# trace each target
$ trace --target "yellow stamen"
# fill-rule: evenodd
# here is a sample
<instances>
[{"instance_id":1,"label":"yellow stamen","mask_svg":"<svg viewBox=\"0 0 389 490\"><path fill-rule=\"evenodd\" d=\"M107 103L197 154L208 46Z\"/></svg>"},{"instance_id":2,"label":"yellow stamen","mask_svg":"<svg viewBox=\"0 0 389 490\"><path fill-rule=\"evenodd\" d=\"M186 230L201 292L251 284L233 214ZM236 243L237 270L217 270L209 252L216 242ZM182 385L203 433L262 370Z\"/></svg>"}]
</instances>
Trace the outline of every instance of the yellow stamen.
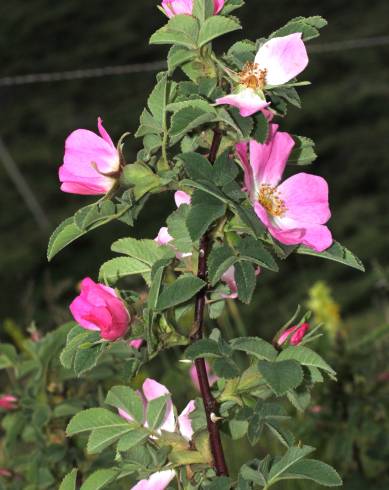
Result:
<instances>
[{"instance_id":1,"label":"yellow stamen","mask_svg":"<svg viewBox=\"0 0 389 490\"><path fill-rule=\"evenodd\" d=\"M262 184L259 189L258 200L261 205L274 217L281 217L288 210L284 202L280 197L280 193L278 192L277 187L274 187L268 184Z\"/></svg>"},{"instance_id":2,"label":"yellow stamen","mask_svg":"<svg viewBox=\"0 0 389 490\"><path fill-rule=\"evenodd\" d=\"M263 70L259 68L258 64L249 62L244 65L243 70L239 74L240 80L240 84L252 89L263 89L266 84L266 80L267 70L263 68Z\"/></svg>"}]
</instances>

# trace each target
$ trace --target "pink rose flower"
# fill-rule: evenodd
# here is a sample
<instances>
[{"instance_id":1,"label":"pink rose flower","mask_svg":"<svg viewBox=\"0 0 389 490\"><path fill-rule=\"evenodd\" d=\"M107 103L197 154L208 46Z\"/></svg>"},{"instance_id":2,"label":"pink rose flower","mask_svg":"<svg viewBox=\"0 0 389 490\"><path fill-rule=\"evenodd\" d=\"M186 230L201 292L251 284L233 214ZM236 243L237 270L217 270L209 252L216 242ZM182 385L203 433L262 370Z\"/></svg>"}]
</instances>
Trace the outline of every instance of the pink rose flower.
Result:
<instances>
[{"instance_id":1,"label":"pink rose flower","mask_svg":"<svg viewBox=\"0 0 389 490\"><path fill-rule=\"evenodd\" d=\"M0 468L0 476L9 478L13 476L13 474L9 469L5 468Z\"/></svg>"},{"instance_id":2,"label":"pink rose flower","mask_svg":"<svg viewBox=\"0 0 389 490\"><path fill-rule=\"evenodd\" d=\"M332 245L333 241L330 230L325 225L331 216L328 199L328 184L323 178L305 173L298 173L280 183L288 159L295 142L287 132L278 132L278 125L270 123L270 132L268 140L264 145L253 140L248 143L240 143L235 146L244 170L245 189L249 196L257 216L266 227L272 236L282 243L288 245L304 244L320 253Z\"/></svg>"},{"instance_id":3,"label":"pink rose flower","mask_svg":"<svg viewBox=\"0 0 389 490\"><path fill-rule=\"evenodd\" d=\"M119 297L114 289L99 283L95 283L91 278L85 278L81 283L81 294L74 299L70 306L70 310L76 322L85 329L99 331L102 339L113 341L123 336L127 330L130 322L130 316L123 302Z\"/></svg>"},{"instance_id":4,"label":"pink rose flower","mask_svg":"<svg viewBox=\"0 0 389 490\"><path fill-rule=\"evenodd\" d=\"M196 408L195 401L191 400L180 414L176 420L173 404L171 398L171 394L165 386L152 379L148 378L143 383L141 392L138 394L142 397L144 405L144 415L146 418L147 406L151 400L167 395L168 399L165 415L160 425L157 429L157 434L161 434L162 431L173 432L177 429L181 436L189 442L192 437L194 432L190 415ZM172 469L154 473L147 479L143 479L133 486L131 490L164 490L175 477L175 473ZM133 421L132 416L123 409L118 409L119 415L129 422ZM147 427L147 423L144 419L144 427Z\"/></svg>"},{"instance_id":5,"label":"pink rose flower","mask_svg":"<svg viewBox=\"0 0 389 490\"><path fill-rule=\"evenodd\" d=\"M286 343L289 340L290 345L296 346L300 344L310 327L308 323L302 323L304 324L294 326L288 329L281 334L277 342L280 346Z\"/></svg>"},{"instance_id":6,"label":"pink rose flower","mask_svg":"<svg viewBox=\"0 0 389 490\"><path fill-rule=\"evenodd\" d=\"M193 384L198 392L200 392L200 387L197 375L196 367L194 363L193 363L190 369L190 377ZM212 386L219 378L218 376L213 373L211 368L209 364L206 362L205 364L209 382L209 385Z\"/></svg>"},{"instance_id":7,"label":"pink rose flower","mask_svg":"<svg viewBox=\"0 0 389 490\"><path fill-rule=\"evenodd\" d=\"M17 408L17 405L18 399L12 395L8 394L5 394L0 396L0 408L5 409L3 410L9 411L13 410Z\"/></svg>"},{"instance_id":8,"label":"pink rose flower","mask_svg":"<svg viewBox=\"0 0 389 490\"><path fill-rule=\"evenodd\" d=\"M99 116L98 121L98 128L100 136L93 132L83 129L79 129L71 133L67 139L65 145L65 152L63 164L59 170L59 177L61 184L61 190L68 193L84 195L103 195L110 191L116 183L120 170L120 156L108 133L103 127L101 118Z\"/></svg>"},{"instance_id":9,"label":"pink rose flower","mask_svg":"<svg viewBox=\"0 0 389 490\"><path fill-rule=\"evenodd\" d=\"M301 33L294 33L287 36L273 38L262 45L257 54L253 63L247 63L243 69L239 74L239 84L234 93L227 95L216 100L216 105L225 104L230 105L238 108L242 117L247 117L261 110L265 110L271 104L265 100L265 96L263 91L272 86L276 86L283 85L294 78L305 69L308 64L308 57Z\"/></svg>"},{"instance_id":10,"label":"pink rose flower","mask_svg":"<svg viewBox=\"0 0 389 490\"><path fill-rule=\"evenodd\" d=\"M193 0L162 0L162 7L167 16L170 18L176 15L184 14L191 15L193 11ZM214 0L214 15L218 14L222 9L226 0Z\"/></svg>"}]
</instances>

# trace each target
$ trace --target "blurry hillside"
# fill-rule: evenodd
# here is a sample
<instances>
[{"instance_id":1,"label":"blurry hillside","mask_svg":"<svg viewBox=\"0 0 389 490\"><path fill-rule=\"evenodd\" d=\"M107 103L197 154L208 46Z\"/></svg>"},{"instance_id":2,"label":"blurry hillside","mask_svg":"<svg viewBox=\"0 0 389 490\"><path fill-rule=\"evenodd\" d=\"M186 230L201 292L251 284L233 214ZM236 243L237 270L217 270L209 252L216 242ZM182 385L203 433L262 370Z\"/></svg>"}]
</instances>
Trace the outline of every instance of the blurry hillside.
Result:
<instances>
[{"instance_id":1,"label":"blurry hillside","mask_svg":"<svg viewBox=\"0 0 389 490\"><path fill-rule=\"evenodd\" d=\"M331 185L333 218L331 225L335 237L364 260L368 272L364 274L316 259L292 259L278 274L264 273L259 282L255 302L242 313L254 332L260 326L273 330L290 315L309 287L319 278L327 281L347 314L358 314L361 321L383 322L384 308L373 309L388 293L385 278L388 272L389 222L389 160L386 144L389 132L389 121L386 115L389 99L388 45L347 50L347 44L334 46L327 43L387 35L389 8L388 1L346 0L248 0L241 14L247 37L254 38L267 34L296 16L321 14L330 21L311 54L311 63L304 76L314 84L302 90L304 111L294 110L285 130L314 138L321 158L308 170L326 177ZM88 202L87 198L61 194L56 171L62 159L64 139L75 128L95 129L97 116L101 114L107 128L116 139L126 131L135 132L139 115L154 81L154 72L15 86L0 86L0 135L44 209L53 229L63 219ZM14 0L0 3L0 77L32 73L51 72L163 60L166 48L147 47L148 36L163 22L154 0L124 2L119 0L86 2L71 0L64 2ZM57 308L58 298L65 303L74 293L74 284L86 275L96 276L97 266L108 254L111 238L129 234L127 229L118 225L105 228L105 236L96 241L93 233L61 254L48 266L45 257L47 234L40 230L0 164L0 288L0 318L11 317L24 325L33 318L48 328L64 318ZM142 214L133 233L154 237L170 203L167 197L156 201L152 212ZM126 147L129 161L135 158L138 141L128 138Z\"/></svg>"}]
</instances>

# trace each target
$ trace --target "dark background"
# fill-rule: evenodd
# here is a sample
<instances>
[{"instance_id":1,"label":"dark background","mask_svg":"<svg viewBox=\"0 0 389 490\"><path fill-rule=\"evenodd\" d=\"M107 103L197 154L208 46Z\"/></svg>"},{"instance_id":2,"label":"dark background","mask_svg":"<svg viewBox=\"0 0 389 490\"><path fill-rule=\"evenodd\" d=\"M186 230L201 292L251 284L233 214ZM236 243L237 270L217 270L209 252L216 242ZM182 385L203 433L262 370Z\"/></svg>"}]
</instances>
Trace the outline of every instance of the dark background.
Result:
<instances>
[{"instance_id":1,"label":"dark background","mask_svg":"<svg viewBox=\"0 0 389 490\"><path fill-rule=\"evenodd\" d=\"M260 327L275 331L292 312L298 302L305 302L307 289L318 279L326 279L345 314L358 323L376 324L384 321L387 290L389 231L388 209L389 167L387 147L389 124L386 114L389 98L389 44L351 48L347 41L388 35L389 5L387 1L347 0L250 0L239 12L245 30L226 39L226 47L239 36L254 39L268 34L295 16L323 15L330 22L321 37L311 43L311 62L303 78L312 81L312 86L302 88L303 110L292 109L284 125L285 130L315 139L320 158L309 170L326 177L330 183L333 217L330 223L335 237L365 261L367 272L363 274L339 265L305 257L293 258L283 265L279 274L264 273L259 282L254 302L241 310L247 330L258 331ZM99 264L110 256L109 247L113 239L128 235L154 237L171 204L171 197L154 199L141 215L136 227L129 232L124 225L111 225L91 234L74 244L47 265L45 254L48 235L59 222L90 201L86 198L60 193L57 172L62 159L64 139L75 128L95 129L97 116L102 115L106 127L116 141L125 131L136 132L139 115L155 80L154 72L8 86L0 81L0 136L44 210L50 224L47 231L40 229L0 163L0 321L10 318L24 328L34 319L44 331L66 318L65 306L74 295L76 283L86 275L96 278ZM72 0L57 2L46 0L14 0L0 3L0 77L100 67L163 60L168 49L148 46L148 37L163 21L154 0L132 2L95 0L87 2ZM141 142L128 137L126 147L129 162L134 158Z\"/></svg>"}]
</instances>

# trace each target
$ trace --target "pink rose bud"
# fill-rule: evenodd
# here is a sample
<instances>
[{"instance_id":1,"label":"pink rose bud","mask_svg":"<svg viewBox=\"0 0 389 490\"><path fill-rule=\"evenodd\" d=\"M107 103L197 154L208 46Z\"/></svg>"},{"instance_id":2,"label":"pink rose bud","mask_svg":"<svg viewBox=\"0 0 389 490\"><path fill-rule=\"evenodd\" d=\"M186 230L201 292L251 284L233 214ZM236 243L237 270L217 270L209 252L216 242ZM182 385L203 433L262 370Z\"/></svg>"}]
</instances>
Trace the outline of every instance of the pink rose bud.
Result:
<instances>
[{"instance_id":1,"label":"pink rose bud","mask_svg":"<svg viewBox=\"0 0 389 490\"><path fill-rule=\"evenodd\" d=\"M320 405L315 405L310 408L310 412L314 414L319 414L323 411L323 407Z\"/></svg>"},{"instance_id":2,"label":"pink rose bud","mask_svg":"<svg viewBox=\"0 0 389 490\"><path fill-rule=\"evenodd\" d=\"M162 8L166 14L169 18L182 14L191 15L193 10L193 0L162 0ZM214 14L218 14L222 9L226 0L214 0Z\"/></svg>"},{"instance_id":3,"label":"pink rose bud","mask_svg":"<svg viewBox=\"0 0 389 490\"><path fill-rule=\"evenodd\" d=\"M114 289L99 283L95 283L91 278L85 278L81 283L81 292L79 296L74 299L70 306L70 310L76 322L85 329L99 331L102 339L113 341L123 336L127 330L130 322L130 316L123 302Z\"/></svg>"},{"instance_id":4,"label":"pink rose bud","mask_svg":"<svg viewBox=\"0 0 389 490\"><path fill-rule=\"evenodd\" d=\"M8 394L5 394L0 396L0 408L5 409L3 410L10 411L16 409L18 400L17 398L13 396Z\"/></svg>"},{"instance_id":5,"label":"pink rose bud","mask_svg":"<svg viewBox=\"0 0 389 490\"><path fill-rule=\"evenodd\" d=\"M277 342L281 346L288 340L291 345L295 346L299 344L303 339L305 335L309 329L309 323L302 323L304 324L294 326L288 329L282 333Z\"/></svg>"},{"instance_id":6,"label":"pink rose bud","mask_svg":"<svg viewBox=\"0 0 389 490\"><path fill-rule=\"evenodd\" d=\"M0 476L4 477L8 477L9 478L13 476L13 474L9 469L5 468L0 468Z\"/></svg>"},{"instance_id":7,"label":"pink rose bud","mask_svg":"<svg viewBox=\"0 0 389 490\"><path fill-rule=\"evenodd\" d=\"M139 350L142 345L144 340L142 339L134 339L129 342L129 345L135 349Z\"/></svg>"},{"instance_id":8,"label":"pink rose bud","mask_svg":"<svg viewBox=\"0 0 389 490\"><path fill-rule=\"evenodd\" d=\"M100 136L90 130L79 129L71 133L67 139L65 145L65 152L63 164L59 170L59 177L61 184L61 190L68 193L84 195L103 195L110 191L116 183L119 176L120 168L120 156L108 133L103 127L101 118L99 116L98 121L98 128Z\"/></svg>"}]
</instances>

